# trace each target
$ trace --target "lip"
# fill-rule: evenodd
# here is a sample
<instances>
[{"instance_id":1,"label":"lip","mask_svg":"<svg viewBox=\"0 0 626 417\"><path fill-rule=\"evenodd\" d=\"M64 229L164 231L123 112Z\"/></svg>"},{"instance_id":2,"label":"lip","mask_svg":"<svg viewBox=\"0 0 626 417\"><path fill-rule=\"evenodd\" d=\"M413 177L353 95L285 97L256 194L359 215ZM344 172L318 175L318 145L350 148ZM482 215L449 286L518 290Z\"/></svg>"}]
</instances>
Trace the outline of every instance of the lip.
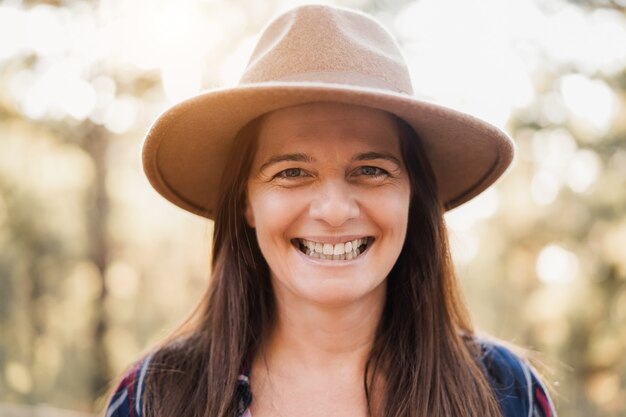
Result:
<instances>
[{"instance_id":1,"label":"lip","mask_svg":"<svg viewBox=\"0 0 626 417\"><path fill-rule=\"evenodd\" d=\"M354 240L358 239L367 238L371 238L374 236L364 234L362 235L353 235L331 236L299 236L290 240L293 242L299 240L297 239L302 239L322 243L327 243L332 244L343 243Z\"/></svg>"}]
</instances>

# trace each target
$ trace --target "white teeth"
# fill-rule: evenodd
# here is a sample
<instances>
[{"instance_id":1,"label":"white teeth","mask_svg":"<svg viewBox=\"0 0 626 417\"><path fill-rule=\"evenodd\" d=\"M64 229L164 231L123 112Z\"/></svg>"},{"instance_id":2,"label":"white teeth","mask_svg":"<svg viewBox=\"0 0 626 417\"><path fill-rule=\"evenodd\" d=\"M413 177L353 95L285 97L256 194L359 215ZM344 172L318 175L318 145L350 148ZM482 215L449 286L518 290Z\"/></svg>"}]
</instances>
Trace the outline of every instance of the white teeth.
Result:
<instances>
[{"instance_id":1,"label":"white teeth","mask_svg":"<svg viewBox=\"0 0 626 417\"><path fill-rule=\"evenodd\" d=\"M315 252L320 253L324 252L323 251L323 247L321 243L315 243Z\"/></svg>"},{"instance_id":2,"label":"white teeth","mask_svg":"<svg viewBox=\"0 0 626 417\"><path fill-rule=\"evenodd\" d=\"M359 249L362 245L367 243L367 238L363 238L359 239L355 239L344 243L339 243L335 244L316 242L303 239L299 239L303 248L303 252L308 256L320 259L341 260L350 260L355 258L360 255L362 251Z\"/></svg>"}]
</instances>

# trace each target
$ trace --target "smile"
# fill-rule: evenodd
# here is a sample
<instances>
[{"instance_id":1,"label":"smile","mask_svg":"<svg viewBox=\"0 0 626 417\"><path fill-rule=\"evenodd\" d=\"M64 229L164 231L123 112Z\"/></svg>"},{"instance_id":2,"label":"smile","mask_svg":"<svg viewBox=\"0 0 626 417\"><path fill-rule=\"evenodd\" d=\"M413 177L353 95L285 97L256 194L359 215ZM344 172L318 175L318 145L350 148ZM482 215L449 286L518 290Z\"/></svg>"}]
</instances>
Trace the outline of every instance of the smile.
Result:
<instances>
[{"instance_id":1,"label":"smile","mask_svg":"<svg viewBox=\"0 0 626 417\"><path fill-rule=\"evenodd\" d=\"M309 257L318 259L335 260L351 260L362 254L373 242L375 238L369 237L366 237L335 244L319 242L303 239L293 239L294 245L302 252Z\"/></svg>"}]
</instances>

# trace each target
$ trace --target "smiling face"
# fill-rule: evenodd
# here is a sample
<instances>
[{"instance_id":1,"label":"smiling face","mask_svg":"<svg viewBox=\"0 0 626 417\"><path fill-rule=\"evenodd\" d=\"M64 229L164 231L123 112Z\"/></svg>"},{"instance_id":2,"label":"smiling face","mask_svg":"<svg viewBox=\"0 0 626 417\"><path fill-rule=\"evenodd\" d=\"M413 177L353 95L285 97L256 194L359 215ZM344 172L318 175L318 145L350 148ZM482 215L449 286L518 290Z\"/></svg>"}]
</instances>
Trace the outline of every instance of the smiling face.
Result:
<instances>
[{"instance_id":1,"label":"smiling face","mask_svg":"<svg viewBox=\"0 0 626 417\"><path fill-rule=\"evenodd\" d=\"M246 220L256 231L259 247L270 268L272 283L278 299L290 297L325 305L340 305L368 297L383 297L385 279L399 256L406 236L410 194L409 177L404 165L400 147L399 130L395 119L387 112L358 106L333 103L311 103L274 111L265 117L259 131L257 151L252 166L247 189Z\"/></svg>"}]
</instances>

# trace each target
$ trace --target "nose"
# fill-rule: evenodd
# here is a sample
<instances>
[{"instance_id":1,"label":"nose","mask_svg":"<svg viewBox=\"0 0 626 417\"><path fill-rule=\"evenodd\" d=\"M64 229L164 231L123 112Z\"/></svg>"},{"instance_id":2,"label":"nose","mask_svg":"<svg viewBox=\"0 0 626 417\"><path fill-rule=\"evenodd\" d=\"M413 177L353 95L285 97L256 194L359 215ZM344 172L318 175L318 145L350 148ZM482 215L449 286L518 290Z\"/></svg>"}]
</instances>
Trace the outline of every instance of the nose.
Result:
<instances>
[{"instance_id":1,"label":"nose","mask_svg":"<svg viewBox=\"0 0 626 417\"><path fill-rule=\"evenodd\" d=\"M360 213L360 209L357 201L349 185L343 181L337 179L320 184L317 190L313 191L314 195L309 209L309 213L312 218L316 220L322 221L333 227L338 227L344 225L347 221L358 217Z\"/></svg>"}]
</instances>

